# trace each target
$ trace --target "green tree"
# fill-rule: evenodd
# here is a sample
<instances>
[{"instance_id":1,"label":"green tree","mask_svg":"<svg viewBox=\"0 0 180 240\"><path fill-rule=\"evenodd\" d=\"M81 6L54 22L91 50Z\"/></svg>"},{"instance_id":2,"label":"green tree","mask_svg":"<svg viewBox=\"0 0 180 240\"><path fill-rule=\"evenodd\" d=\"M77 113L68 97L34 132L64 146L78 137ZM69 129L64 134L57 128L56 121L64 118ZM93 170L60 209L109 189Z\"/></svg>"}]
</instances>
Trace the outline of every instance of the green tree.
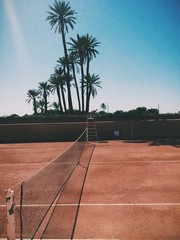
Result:
<instances>
[{"instance_id":1,"label":"green tree","mask_svg":"<svg viewBox=\"0 0 180 240\"><path fill-rule=\"evenodd\" d=\"M27 103L31 103L29 102L33 101L33 108L34 114L37 114L37 98L39 97L40 93L40 91L39 90L31 89L29 91L28 89L27 96L28 97L26 101Z\"/></svg>"},{"instance_id":2,"label":"green tree","mask_svg":"<svg viewBox=\"0 0 180 240\"><path fill-rule=\"evenodd\" d=\"M146 112L148 113L146 114L157 115L159 114L159 110L155 108L150 108L152 109L148 109Z\"/></svg>"},{"instance_id":3,"label":"green tree","mask_svg":"<svg viewBox=\"0 0 180 240\"><path fill-rule=\"evenodd\" d=\"M107 107L106 108L106 104L104 103L102 103L100 107L102 110L103 111L105 112Z\"/></svg>"},{"instance_id":4,"label":"green tree","mask_svg":"<svg viewBox=\"0 0 180 240\"><path fill-rule=\"evenodd\" d=\"M90 73L89 71L90 65L91 60L92 62L93 57L96 57L97 53L98 55L99 53L96 49L98 46L99 48L100 42L97 41L96 38L95 38L91 36L90 37L88 33L87 35L83 36L85 37L85 44L84 49L85 53L86 69L86 77L88 77ZM88 80L86 83L86 113L89 110L89 96L88 94L90 90L89 88L92 87L88 85ZM87 109L88 107L88 110Z\"/></svg>"},{"instance_id":5,"label":"green tree","mask_svg":"<svg viewBox=\"0 0 180 240\"><path fill-rule=\"evenodd\" d=\"M101 81L99 81L99 75L92 74L91 76L89 73L88 77L85 77L84 87L85 87L87 92L86 95L87 93L86 109L86 113L89 113L89 108L91 95L94 98L97 94L97 89L96 89L97 87L101 88L100 83L101 85ZM88 85L88 89L87 87Z\"/></svg>"},{"instance_id":6,"label":"green tree","mask_svg":"<svg viewBox=\"0 0 180 240\"><path fill-rule=\"evenodd\" d=\"M85 53L85 48L84 48L86 41L85 37L83 36L81 37L78 33L76 39L70 38L71 40L71 42L67 43L71 46L69 50L70 50L71 54L77 59L79 59L79 61L81 72L81 105L82 103L81 108L82 112L84 112L84 76L85 78L84 73Z\"/></svg>"},{"instance_id":7,"label":"green tree","mask_svg":"<svg viewBox=\"0 0 180 240\"><path fill-rule=\"evenodd\" d=\"M85 98L84 94L85 90L86 90L86 109L89 102L89 98L88 93L89 92L88 87L89 89L88 81L86 81L86 84L85 83L85 77L89 76L89 73L90 63L95 56L100 53L95 49L101 44L97 40L88 34L86 35L80 36L78 33L76 39L70 38L71 40L71 42L67 43L70 45L70 49L69 49L72 55L73 55L80 65L81 73L81 92L82 112L84 112L85 102ZM85 74L85 64L86 65L86 76ZM87 90L84 87L84 85L87 85L86 86Z\"/></svg>"},{"instance_id":8,"label":"green tree","mask_svg":"<svg viewBox=\"0 0 180 240\"><path fill-rule=\"evenodd\" d=\"M79 74L79 69L78 67L79 61L77 57L72 53L70 53L69 57L69 61L73 76L75 88L76 90L77 98L78 102L79 112L81 112L81 106L80 97L78 84L76 76L76 69Z\"/></svg>"},{"instance_id":9,"label":"green tree","mask_svg":"<svg viewBox=\"0 0 180 240\"><path fill-rule=\"evenodd\" d=\"M135 110L138 115L142 115L146 114L147 108L145 107L137 107L139 108L135 108L137 109Z\"/></svg>"},{"instance_id":10,"label":"green tree","mask_svg":"<svg viewBox=\"0 0 180 240\"><path fill-rule=\"evenodd\" d=\"M60 109L59 109L62 113L63 111L63 110L60 91L61 80L59 76L55 74L53 74L50 76L49 83L50 81L52 91L54 92L56 91L58 99L58 103L60 104L58 104Z\"/></svg>"},{"instance_id":11,"label":"green tree","mask_svg":"<svg viewBox=\"0 0 180 240\"><path fill-rule=\"evenodd\" d=\"M85 40L85 44L84 49L85 53L86 67L86 76L88 76L90 72L89 70L90 66L90 62L91 62L94 56L95 58L98 53L99 55L99 53L96 49L98 46L99 48L100 42L98 42L96 38L93 37L88 34L84 36Z\"/></svg>"},{"instance_id":12,"label":"green tree","mask_svg":"<svg viewBox=\"0 0 180 240\"><path fill-rule=\"evenodd\" d=\"M59 104L57 102L53 102L51 106L57 111L59 110Z\"/></svg>"},{"instance_id":13,"label":"green tree","mask_svg":"<svg viewBox=\"0 0 180 240\"><path fill-rule=\"evenodd\" d=\"M65 87L66 83L65 81L64 72L62 68L60 67L56 67L58 68L55 68L54 72L59 79L60 84L60 88L61 92L62 100L64 108L64 111L67 112L66 102L65 97L65 90L66 92Z\"/></svg>"},{"instance_id":14,"label":"green tree","mask_svg":"<svg viewBox=\"0 0 180 240\"><path fill-rule=\"evenodd\" d=\"M66 33L68 33L68 28L69 26L72 30L74 27L76 17L75 19L74 15L77 13L74 10L73 11L69 5L69 1L68 3L65 3L65 1L55 1L53 5L53 6L48 5L51 11L47 13L50 15L45 19L50 23L52 29L54 26L55 30L55 34L57 32L61 34L62 38L62 41L64 50L64 54L67 61L68 61L68 54L66 44ZM71 110L73 109L72 102L72 98L71 93L70 84L67 85L68 93L68 97L69 109ZM70 76L69 64L68 63L66 68L67 70L67 75Z\"/></svg>"},{"instance_id":15,"label":"green tree","mask_svg":"<svg viewBox=\"0 0 180 240\"><path fill-rule=\"evenodd\" d=\"M47 83L49 82L40 82L39 85L39 89L44 100L45 107L44 112L45 115L47 115L48 102L47 99L50 94L52 90L51 91L52 86L49 84Z\"/></svg>"},{"instance_id":16,"label":"green tree","mask_svg":"<svg viewBox=\"0 0 180 240\"><path fill-rule=\"evenodd\" d=\"M43 114L44 114L44 110L45 104L44 99L39 99L41 100L37 101L37 108L40 109L40 113Z\"/></svg>"}]
</instances>

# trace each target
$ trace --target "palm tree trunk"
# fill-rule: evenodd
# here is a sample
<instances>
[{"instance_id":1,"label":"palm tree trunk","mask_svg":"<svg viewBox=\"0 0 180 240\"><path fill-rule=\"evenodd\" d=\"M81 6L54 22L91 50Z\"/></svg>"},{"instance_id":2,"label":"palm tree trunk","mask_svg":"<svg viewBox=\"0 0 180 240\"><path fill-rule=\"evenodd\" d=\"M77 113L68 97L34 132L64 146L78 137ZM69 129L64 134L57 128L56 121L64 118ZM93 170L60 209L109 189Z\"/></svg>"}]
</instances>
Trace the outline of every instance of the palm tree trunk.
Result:
<instances>
[{"instance_id":1,"label":"palm tree trunk","mask_svg":"<svg viewBox=\"0 0 180 240\"><path fill-rule=\"evenodd\" d=\"M59 87L57 87L57 93L59 105L60 111L63 112L63 109L61 100L60 91Z\"/></svg>"},{"instance_id":2,"label":"palm tree trunk","mask_svg":"<svg viewBox=\"0 0 180 240\"><path fill-rule=\"evenodd\" d=\"M70 82L69 83L70 79L70 73L68 59L68 55L67 51L66 42L65 38L64 29L62 29L62 39L64 50L65 57L67 62L67 71L68 79L67 83L68 97L68 102L70 111L71 111L73 110L72 99L71 95Z\"/></svg>"},{"instance_id":3,"label":"palm tree trunk","mask_svg":"<svg viewBox=\"0 0 180 240\"><path fill-rule=\"evenodd\" d=\"M90 76L89 75L90 61L89 57L87 55L87 64L86 73L86 77Z\"/></svg>"},{"instance_id":4,"label":"palm tree trunk","mask_svg":"<svg viewBox=\"0 0 180 240\"><path fill-rule=\"evenodd\" d=\"M86 91L86 113L90 112L89 111L89 91L90 91L88 82L87 80ZM88 78L89 74L89 69L90 61L88 55L87 56L87 61L86 74L86 78Z\"/></svg>"},{"instance_id":5,"label":"palm tree trunk","mask_svg":"<svg viewBox=\"0 0 180 240\"><path fill-rule=\"evenodd\" d=\"M44 97L45 103L45 112L44 112L46 116L47 114L47 95L45 93Z\"/></svg>"},{"instance_id":6,"label":"palm tree trunk","mask_svg":"<svg viewBox=\"0 0 180 240\"><path fill-rule=\"evenodd\" d=\"M67 112L66 102L64 93L63 86L61 86L61 93L64 107L64 111Z\"/></svg>"},{"instance_id":7,"label":"palm tree trunk","mask_svg":"<svg viewBox=\"0 0 180 240\"><path fill-rule=\"evenodd\" d=\"M86 106L86 112L88 115L89 111L90 101L91 92L92 92L91 88L90 88L87 93L87 97Z\"/></svg>"},{"instance_id":8,"label":"palm tree trunk","mask_svg":"<svg viewBox=\"0 0 180 240\"><path fill-rule=\"evenodd\" d=\"M82 105L82 113L84 113L84 74L83 63L83 59L81 55L80 59L81 73L82 82L81 83L81 91Z\"/></svg>"},{"instance_id":9,"label":"palm tree trunk","mask_svg":"<svg viewBox=\"0 0 180 240\"><path fill-rule=\"evenodd\" d=\"M34 114L37 114L37 109L36 98L34 96L33 101L33 106Z\"/></svg>"},{"instance_id":10,"label":"palm tree trunk","mask_svg":"<svg viewBox=\"0 0 180 240\"><path fill-rule=\"evenodd\" d=\"M75 84L77 96L79 109L79 112L81 112L81 106L80 99L79 90L76 77L74 63L72 62L73 78L74 77Z\"/></svg>"}]
</instances>

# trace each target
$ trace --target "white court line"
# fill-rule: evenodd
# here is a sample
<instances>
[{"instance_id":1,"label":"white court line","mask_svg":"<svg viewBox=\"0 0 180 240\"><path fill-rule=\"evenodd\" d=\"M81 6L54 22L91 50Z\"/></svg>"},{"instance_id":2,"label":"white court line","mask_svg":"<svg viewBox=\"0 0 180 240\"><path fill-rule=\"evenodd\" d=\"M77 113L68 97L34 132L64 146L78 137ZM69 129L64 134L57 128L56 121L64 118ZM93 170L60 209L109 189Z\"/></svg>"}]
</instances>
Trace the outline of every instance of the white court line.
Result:
<instances>
[{"instance_id":1,"label":"white court line","mask_svg":"<svg viewBox=\"0 0 180 240\"><path fill-rule=\"evenodd\" d=\"M28 166L32 165L30 166L35 165L44 165L44 163L2 163L4 164L0 164L0 166L7 166L18 165L16 166L21 165L19 166L23 165L21 166L26 165L24 166L28 165Z\"/></svg>"},{"instance_id":2,"label":"white court line","mask_svg":"<svg viewBox=\"0 0 180 240\"><path fill-rule=\"evenodd\" d=\"M14 165L17 166L15 165L19 166L23 165L21 166L27 166L25 165L30 166L34 166L32 165L37 166L35 165L39 166L38 165L40 166L45 164L49 162L44 162L46 163L10 163L0 164L0 166L10 166ZM62 162L60 163L53 163L51 164L56 164L57 165L58 164L63 165L74 164L77 162Z\"/></svg>"},{"instance_id":3,"label":"white court line","mask_svg":"<svg viewBox=\"0 0 180 240\"><path fill-rule=\"evenodd\" d=\"M73 238L73 240L109 240L109 237L108 239L104 238L77 238L79 239ZM62 238L54 238L56 239L51 238L50 239L51 240L67 240L67 237L66 239ZM125 239L121 239L117 238L119 239L111 238L111 240L123 240ZM23 240L32 240L29 238L23 238ZM0 240L7 240L7 238L0 238ZM15 238L15 240L20 240L20 238ZM34 238L32 239L35 240L39 240L39 237L38 239ZM44 240L47 238L43 238ZM49 237L48 239L46 240L49 240Z\"/></svg>"},{"instance_id":4,"label":"white court line","mask_svg":"<svg viewBox=\"0 0 180 240\"><path fill-rule=\"evenodd\" d=\"M80 206L78 205L83 206L108 206L106 207L111 206L109 207L116 206L180 206L180 203L113 203L115 204L98 203L92 204L94 203L83 203L81 204L52 204L52 206L60 206L58 207L64 206L68 207L75 206ZM27 207L46 207L50 205L48 204L37 204L25 205L25 204L22 206ZM0 205L0 207L6 207L6 205ZM19 207L21 205L15 205Z\"/></svg>"},{"instance_id":5,"label":"white court line","mask_svg":"<svg viewBox=\"0 0 180 240\"><path fill-rule=\"evenodd\" d=\"M125 161L121 161L117 162L117 161L108 162L104 162L92 161L91 164L114 164L129 163L138 163L136 162L141 163L172 163L170 162L175 163L180 163L180 160L163 160L165 161L161 160L154 160L156 161L150 160L129 160Z\"/></svg>"},{"instance_id":6,"label":"white court line","mask_svg":"<svg viewBox=\"0 0 180 240\"><path fill-rule=\"evenodd\" d=\"M150 160L129 160L125 161L121 161L117 162L118 161L107 162L103 161L105 162L92 161L91 164L113 164L130 163L180 163L180 160L154 160L156 161ZM44 162L46 163L6 163L0 164L2 166L13 166L11 165L18 166L34 166L32 165L37 166L41 166L49 162ZM58 163L53 163L55 164L64 165L73 164L76 162L62 162Z\"/></svg>"}]
</instances>

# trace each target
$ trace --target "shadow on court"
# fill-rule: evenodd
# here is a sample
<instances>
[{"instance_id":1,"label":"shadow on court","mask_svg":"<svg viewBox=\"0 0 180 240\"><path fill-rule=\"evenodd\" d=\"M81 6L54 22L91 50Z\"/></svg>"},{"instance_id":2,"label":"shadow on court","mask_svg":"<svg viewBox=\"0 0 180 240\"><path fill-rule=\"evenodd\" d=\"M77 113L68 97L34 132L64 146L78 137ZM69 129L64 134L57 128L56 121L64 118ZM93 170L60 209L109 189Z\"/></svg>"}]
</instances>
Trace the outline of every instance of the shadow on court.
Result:
<instances>
[{"instance_id":1,"label":"shadow on court","mask_svg":"<svg viewBox=\"0 0 180 240\"><path fill-rule=\"evenodd\" d=\"M50 216L46 226L44 232L41 237L44 238L54 238L69 239L73 239L74 233L76 226L76 222L78 217L79 209L80 204L86 178L88 171L89 164L95 147L93 144L88 144L84 152L83 153L79 164L69 180L62 193L59 197L55 205L51 216Z\"/></svg>"},{"instance_id":2,"label":"shadow on court","mask_svg":"<svg viewBox=\"0 0 180 240\"><path fill-rule=\"evenodd\" d=\"M75 239L126 239L130 240L139 239L143 240L148 239L180 239L180 197L179 193L180 185L179 179L180 167L180 149L176 148L172 145L150 145L151 142L137 142L135 141L127 143L123 141L110 141L106 144L96 143L96 147L92 158L84 191L75 232Z\"/></svg>"},{"instance_id":3,"label":"shadow on court","mask_svg":"<svg viewBox=\"0 0 180 240\"><path fill-rule=\"evenodd\" d=\"M180 185L179 179L180 167L180 153L179 142L176 138L172 140L164 139L147 141L146 140L97 142L93 144L88 144L82 155L80 162L62 191L53 205L50 212L42 226L41 233L38 232L36 238L47 239L130 239L139 239L143 240L148 239L180 239L180 197L179 193ZM36 207L44 207L43 204L39 204L43 206L30 206L32 211L36 211ZM41 167L33 165L28 167L29 170L34 171L34 167ZM5 232L5 228L0 228L0 238L2 235L2 231ZM6 220L0 216L0 223ZM5 209L2 207L1 212L5 215ZM0 179L3 179L3 171ZM87 167L90 162L90 168Z\"/></svg>"},{"instance_id":4,"label":"shadow on court","mask_svg":"<svg viewBox=\"0 0 180 240\"><path fill-rule=\"evenodd\" d=\"M175 147L180 147L180 139L155 139L153 140L128 140L123 142L128 143L138 143L142 144L143 143L147 143L151 146L162 146L160 145L167 146L169 145Z\"/></svg>"}]
</instances>

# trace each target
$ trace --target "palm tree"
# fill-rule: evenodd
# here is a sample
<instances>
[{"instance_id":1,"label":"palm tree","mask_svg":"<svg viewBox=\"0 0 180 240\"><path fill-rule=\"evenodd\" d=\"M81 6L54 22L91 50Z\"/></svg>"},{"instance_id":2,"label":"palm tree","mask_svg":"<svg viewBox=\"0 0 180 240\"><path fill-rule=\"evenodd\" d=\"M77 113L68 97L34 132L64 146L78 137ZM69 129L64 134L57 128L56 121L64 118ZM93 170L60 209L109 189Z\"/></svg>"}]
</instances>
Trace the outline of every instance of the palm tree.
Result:
<instances>
[{"instance_id":1,"label":"palm tree","mask_svg":"<svg viewBox=\"0 0 180 240\"><path fill-rule=\"evenodd\" d=\"M85 53L86 67L86 78L88 77L90 73L89 74L90 63L92 60L94 56L95 58L98 53L99 55L99 53L96 49L97 46L98 48L100 44L101 43L97 41L96 38L94 38L88 34L84 36L85 38L85 44L84 49ZM88 96L90 89L88 89L92 86L89 86L88 81L86 81L86 111L87 113L87 107L89 110L88 104L89 106L89 96Z\"/></svg>"},{"instance_id":2,"label":"palm tree","mask_svg":"<svg viewBox=\"0 0 180 240\"><path fill-rule=\"evenodd\" d=\"M37 114L37 99L40 93L40 91L39 90L31 89L29 91L28 89L27 96L28 97L26 101L27 103L31 103L29 102L33 101L33 108L34 114Z\"/></svg>"},{"instance_id":3,"label":"palm tree","mask_svg":"<svg viewBox=\"0 0 180 240\"><path fill-rule=\"evenodd\" d=\"M86 43L86 40L84 36L81 37L78 33L77 35L77 39L70 38L71 40L71 42L67 43L72 47L69 49L74 56L78 59L79 59L79 62L81 70L81 94L82 112L84 112L84 71L85 55L85 49L84 47Z\"/></svg>"},{"instance_id":4,"label":"palm tree","mask_svg":"<svg viewBox=\"0 0 180 240\"><path fill-rule=\"evenodd\" d=\"M65 37L68 32L68 28L69 26L72 30L74 27L76 17L75 19L74 15L77 13L74 10L73 11L69 5L69 1L68 3L65 3L65 1L59 1L59 2L55 0L53 6L48 5L51 11L52 12L48 12L49 16L45 19L48 20L51 26L51 28L55 27L55 33L57 32L61 34L62 38L63 46L64 50L64 54L67 61L68 61L68 54L66 44L66 39ZM69 84L67 85L68 91L68 95L69 109L72 110L73 108L72 104L72 100L70 86ZM67 73L68 77L70 75L69 64L67 64Z\"/></svg>"},{"instance_id":5,"label":"palm tree","mask_svg":"<svg viewBox=\"0 0 180 240\"><path fill-rule=\"evenodd\" d=\"M87 93L86 109L86 113L89 113L90 99L92 95L93 99L97 94L97 92L96 87L100 87L101 89L100 83L101 85L101 81L99 81L99 75L92 74L91 76L89 73L88 77L85 77L84 87L85 87L87 92L86 95Z\"/></svg>"},{"instance_id":6,"label":"palm tree","mask_svg":"<svg viewBox=\"0 0 180 240\"><path fill-rule=\"evenodd\" d=\"M76 90L77 97L79 109L79 112L81 112L81 107L80 98L79 89L76 76L76 69L78 73L79 72L79 68L78 67L79 61L77 57L72 53L70 53L69 56L69 61L70 67L72 71L74 81Z\"/></svg>"},{"instance_id":7,"label":"palm tree","mask_svg":"<svg viewBox=\"0 0 180 240\"><path fill-rule=\"evenodd\" d=\"M48 104L47 99L50 94L52 90L51 91L52 86L49 84L47 83L49 82L40 82L39 85L39 89L41 93L42 97L43 96L45 107L44 114L47 115L47 110Z\"/></svg>"},{"instance_id":8,"label":"palm tree","mask_svg":"<svg viewBox=\"0 0 180 240\"><path fill-rule=\"evenodd\" d=\"M59 77L60 76L55 75L57 74L53 74L50 76L49 83L50 81L52 91L54 92L56 91L58 99L59 107L61 112L63 112L62 102L61 102L60 87L61 81Z\"/></svg>"},{"instance_id":9,"label":"palm tree","mask_svg":"<svg viewBox=\"0 0 180 240\"><path fill-rule=\"evenodd\" d=\"M40 99L37 103L37 108L39 108L42 115L43 113L44 115L44 110L45 104L44 99Z\"/></svg>"},{"instance_id":10,"label":"palm tree","mask_svg":"<svg viewBox=\"0 0 180 240\"><path fill-rule=\"evenodd\" d=\"M57 60L58 66L59 68L60 66L63 70L65 75L66 74L67 74L66 68L67 70L67 65L69 64L69 60L68 60L64 57L62 57Z\"/></svg>"},{"instance_id":11,"label":"palm tree","mask_svg":"<svg viewBox=\"0 0 180 240\"><path fill-rule=\"evenodd\" d=\"M100 43L96 39L91 36L89 36L89 34L81 36L78 33L76 39L70 38L72 42L68 43L71 46L69 50L70 50L74 57L79 60L79 62L81 69L81 90L82 108L82 112L84 112L84 80L85 76L84 71L84 65L86 62L86 76L90 75L89 74L89 70L90 62L99 52L96 49L96 47L99 47ZM88 82L85 83L87 84L86 86L88 89ZM88 98L87 94L86 96L86 100ZM89 89L85 92L88 93Z\"/></svg>"},{"instance_id":12,"label":"palm tree","mask_svg":"<svg viewBox=\"0 0 180 240\"><path fill-rule=\"evenodd\" d=\"M51 106L57 111L59 110L59 104L57 102L53 102Z\"/></svg>"},{"instance_id":13,"label":"palm tree","mask_svg":"<svg viewBox=\"0 0 180 240\"><path fill-rule=\"evenodd\" d=\"M58 114L59 112L59 103L57 102L53 102L51 105L51 107L52 107L54 108L50 110L52 111L49 111L54 114Z\"/></svg>"},{"instance_id":14,"label":"palm tree","mask_svg":"<svg viewBox=\"0 0 180 240\"><path fill-rule=\"evenodd\" d=\"M69 75L66 70L68 65L69 70L70 72L69 59L70 58L66 59L65 57L62 57L58 59L57 62L58 63L57 67L61 67L62 70L63 68L63 73L65 84L66 82L67 90L69 89L67 88L71 88L71 84L72 78L70 73L69 71ZM71 108L70 110L72 110Z\"/></svg>"},{"instance_id":15,"label":"palm tree","mask_svg":"<svg viewBox=\"0 0 180 240\"><path fill-rule=\"evenodd\" d=\"M104 111L105 113L106 108L107 108L105 103L102 103L100 107L101 107L102 111Z\"/></svg>"},{"instance_id":16,"label":"palm tree","mask_svg":"<svg viewBox=\"0 0 180 240\"><path fill-rule=\"evenodd\" d=\"M97 46L98 48L100 44L101 43L97 41L97 39L91 36L90 37L88 33L87 35L83 36L85 37L85 42L86 40L84 48L85 52L85 56L87 65L86 72L86 76L90 75L89 74L89 70L90 60L91 62L94 56L95 58L98 53L99 55L99 53L96 49Z\"/></svg>"},{"instance_id":17,"label":"palm tree","mask_svg":"<svg viewBox=\"0 0 180 240\"><path fill-rule=\"evenodd\" d=\"M64 87L66 83L65 81L64 72L62 68L60 67L56 67L58 68L55 68L54 72L57 77L59 78L60 86L61 93L64 109L64 111L67 112L67 110L65 96L64 91L65 93L65 87Z\"/></svg>"}]
</instances>

